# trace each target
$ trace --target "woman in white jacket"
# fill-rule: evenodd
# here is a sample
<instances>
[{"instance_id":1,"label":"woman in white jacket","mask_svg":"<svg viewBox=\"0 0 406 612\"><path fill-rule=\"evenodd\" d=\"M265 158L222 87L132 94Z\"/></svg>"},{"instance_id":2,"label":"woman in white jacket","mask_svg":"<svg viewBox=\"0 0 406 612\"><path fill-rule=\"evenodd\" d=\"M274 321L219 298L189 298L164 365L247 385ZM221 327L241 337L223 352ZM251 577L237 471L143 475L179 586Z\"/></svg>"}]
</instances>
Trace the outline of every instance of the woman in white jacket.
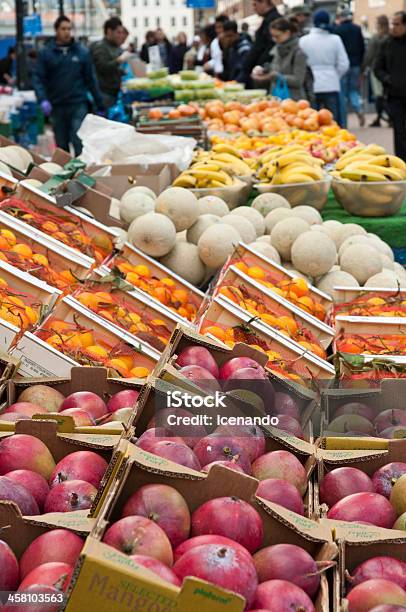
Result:
<instances>
[{"instance_id":1,"label":"woman in white jacket","mask_svg":"<svg viewBox=\"0 0 406 612\"><path fill-rule=\"evenodd\" d=\"M309 33L301 38L299 42L301 48L307 56L308 64L313 72L316 103L318 109L323 107L329 109L333 114L335 120L340 124L340 78L349 70L349 59L342 41L339 36L331 33L330 26L330 16L326 10L318 10L313 17L314 26Z\"/></svg>"}]
</instances>

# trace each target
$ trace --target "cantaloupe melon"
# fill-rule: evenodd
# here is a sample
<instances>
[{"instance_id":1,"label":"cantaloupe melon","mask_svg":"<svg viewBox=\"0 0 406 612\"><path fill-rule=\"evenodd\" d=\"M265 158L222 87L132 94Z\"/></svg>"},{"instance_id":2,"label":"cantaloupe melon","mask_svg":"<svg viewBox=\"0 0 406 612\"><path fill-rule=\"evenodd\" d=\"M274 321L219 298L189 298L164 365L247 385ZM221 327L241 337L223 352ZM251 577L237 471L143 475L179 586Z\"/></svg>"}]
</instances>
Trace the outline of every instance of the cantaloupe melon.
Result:
<instances>
[{"instance_id":1,"label":"cantaloupe melon","mask_svg":"<svg viewBox=\"0 0 406 612\"><path fill-rule=\"evenodd\" d=\"M199 256L206 265L211 268L218 268L222 266L238 244L240 240L240 235L234 228L229 225L222 223L216 223L205 230L201 236L198 243Z\"/></svg>"},{"instance_id":2,"label":"cantaloupe melon","mask_svg":"<svg viewBox=\"0 0 406 612\"><path fill-rule=\"evenodd\" d=\"M190 190L180 187L170 187L161 193L157 198L155 208L156 212L166 215L174 223L177 232L189 229L197 220L200 214L197 197Z\"/></svg>"},{"instance_id":3,"label":"cantaloupe melon","mask_svg":"<svg viewBox=\"0 0 406 612\"><path fill-rule=\"evenodd\" d=\"M256 232L257 237L262 236L265 232L265 222L263 217L261 213L251 207L247 206L240 206L232 210L230 214L234 214L239 215L244 217L250 221L254 227Z\"/></svg>"},{"instance_id":4,"label":"cantaloupe melon","mask_svg":"<svg viewBox=\"0 0 406 612\"><path fill-rule=\"evenodd\" d=\"M200 215L207 214L212 214L221 217L227 214L229 214L230 210L225 201L220 198L216 196L209 195L203 197L198 200L199 213Z\"/></svg>"},{"instance_id":5,"label":"cantaloupe melon","mask_svg":"<svg viewBox=\"0 0 406 612\"><path fill-rule=\"evenodd\" d=\"M337 255L334 243L330 238L322 233L314 232L309 230L298 237L293 244L291 251L291 259L295 268L301 272L311 277L316 277L328 272L335 263Z\"/></svg>"},{"instance_id":6,"label":"cantaloupe melon","mask_svg":"<svg viewBox=\"0 0 406 612\"><path fill-rule=\"evenodd\" d=\"M164 215L152 212L136 218L131 224L128 231L128 240L135 246L147 254L153 257L161 257L169 253L174 246L176 241L176 230L174 225L170 219Z\"/></svg>"},{"instance_id":7,"label":"cantaloupe melon","mask_svg":"<svg viewBox=\"0 0 406 612\"><path fill-rule=\"evenodd\" d=\"M267 258L279 264L281 263L281 259L278 252L271 244L264 241L257 240L257 241L250 244L250 248L259 253L263 255Z\"/></svg>"},{"instance_id":8,"label":"cantaloupe melon","mask_svg":"<svg viewBox=\"0 0 406 612\"><path fill-rule=\"evenodd\" d=\"M323 222L322 227L324 228L325 232L334 242L337 246L338 240L338 239L341 228L344 225L340 222L335 220L328 220Z\"/></svg>"},{"instance_id":9,"label":"cantaloupe melon","mask_svg":"<svg viewBox=\"0 0 406 612\"><path fill-rule=\"evenodd\" d=\"M237 230L240 235L241 239L245 244L249 244L255 241L257 237L256 231L252 223L246 218L240 215L234 214L229 214L221 218L221 222L231 226Z\"/></svg>"},{"instance_id":10,"label":"cantaloupe melon","mask_svg":"<svg viewBox=\"0 0 406 612\"><path fill-rule=\"evenodd\" d=\"M406 287L406 282L399 279L395 272L386 269L370 277L365 283L365 287L380 288L397 288L399 284L403 287Z\"/></svg>"},{"instance_id":11,"label":"cantaloupe melon","mask_svg":"<svg viewBox=\"0 0 406 612\"><path fill-rule=\"evenodd\" d=\"M272 230L271 235L271 245L275 247L283 261L290 261L291 257L291 249L293 244L300 234L304 233L310 229L310 225L304 220L300 218L287 218L277 223Z\"/></svg>"},{"instance_id":12,"label":"cantaloupe melon","mask_svg":"<svg viewBox=\"0 0 406 612\"><path fill-rule=\"evenodd\" d=\"M306 221L309 225L322 224L322 218L319 212L314 208L310 206L304 205L300 205L293 208L294 215Z\"/></svg>"},{"instance_id":13,"label":"cantaloupe melon","mask_svg":"<svg viewBox=\"0 0 406 612\"><path fill-rule=\"evenodd\" d=\"M171 251L161 259L161 263L178 275L194 285L199 285L204 279L206 272L206 268L199 256L198 248L195 244L191 244L186 242L177 242Z\"/></svg>"},{"instance_id":14,"label":"cantaloupe melon","mask_svg":"<svg viewBox=\"0 0 406 612\"><path fill-rule=\"evenodd\" d=\"M21 158L13 149L13 147L6 147L0 147L0 161L13 168L20 171L20 172L24 172L25 168Z\"/></svg>"},{"instance_id":15,"label":"cantaloupe melon","mask_svg":"<svg viewBox=\"0 0 406 612\"><path fill-rule=\"evenodd\" d=\"M265 219L266 233L269 234L271 233L274 226L280 221L284 219L294 217L293 209L281 208L277 208L268 213Z\"/></svg>"},{"instance_id":16,"label":"cantaloupe melon","mask_svg":"<svg viewBox=\"0 0 406 612\"><path fill-rule=\"evenodd\" d=\"M216 215L210 214L204 214L199 216L197 220L187 231L186 238L188 242L197 245L199 239L203 232L209 227L215 223L220 222L220 217Z\"/></svg>"},{"instance_id":17,"label":"cantaloupe melon","mask_svg":"<svg viewBox=\"0 0 406 612\"><path fill-rule=\"evenodd\" d=\"M53 162L45 162L41 164L38 166L49 174L54 175L59 173L63 171L63 169L60 165Z\"/></svg>"},{"instance_id":18,"label":"cantaloupe melon","mask_svg":"<svg viewBox=\"0 0 406 612\"><path fill-rule=\"evenodd\" d=\"M359 234L348 237L344 240L338 250L338 257L341 257L342 253L350 246L352 246L356 244L368 244L369 246L373 246L366 235Z\"/></svg>"},{"instance_id":19,"label":"cantaloupe melon","mask_svg":"<svg viewBox=\"0 0 406 612\"><path fill-rule=\"evenodd\" d=\"M351 236L355 235L359 235L361 234L366 235L367 233L365 229L361 226L357 224L351 223L343 224L339 231L337 236L336 243L337 247L339 248L345 240Z\"/></svg>"},{"instance_id":20,"label":"cantaloupe melon","mask_svg":"<svg viewBox=\"0 0 406 612\"><path fill-rule=\"evenodd\" d=\"M126 194L130 191L136 193L143 193L147 195L153 199L154 200L156 200L156 193L150 188L146 186L139 185L135 185L137 186L132 187L125 192Z\"/></svg>"},{"instance_id":21,"label":"cantaloupe melon","mask_svg":"<svg viewBox=\"0 0 406 612\"><path fill-rule=\"evenodd\" d=\"M271 244L271 238L269 234L264 234L264 235L257 238L256 241L257 242L263 242L267 244Z\"/></svg>"},{"instance_id":22,"label":"cantaloupe melon","mask_svg":"<svg viewBox=\"0 0 406 612\"><path fill-rule=\"evenodd\" d=\"M264 193L259 195L253 200L252 204L252 208L256 209L264 217L266 217L270 211L276 208L291 208L290 204L287 199L280 195L275 193Z\"/></svg>"},{"instance_id":23,"label":"cantaloupe melon","mask_svg":"<svg viewBox=\"0 0 406 612\"><path fill-rule=\"evenodd\" d=\"M390 257L385 253L378 251L379 255L380 256L383 268L383 272L386 269L394 271L394 263Z\"/></svg>"},{"instance_id":24,"label":"cantaloupe melon","mask_svg":"<svg viewBox=\"0 0 406 612\"><path fill-rule=\"evenodd\" d=\"M406 271L404 267L400 263L396 262L394 262L393 265L393 270L398 277L404 282L406 281Z\"/></svg>"},{"instance_id":25,"label":"cantaloupe melon","mask_svg":"<svg viewBox=\"0 0 406 612\"><path fill-rule=\"evenodd\" d=\"M393 251L389 245L377 236L375 235L369 235L368 233L368 239L369 239L372 246L384 254L386 254L393 262L394 260L394 256Z\"/></svg>"},{"instance_id":26,"label":"cantaloupe melon","mask_svg":"<svg viewBox=\"0 0 406 612\"><path fill-rule=\"evenodd\" d=\"M154 211L155 207L155 200L144 192L140 191L135 191L136 187L134 190L129 190L122 196L119 208L119 212L121 220L128 225L138 217Z\"/></svg>"},{"instance_id":27,"label":"cantaloupe melon","mask_svg":"<svg viewBox=\"0 0 406 612\"><path fill-rule=\"evenodd\" d=\"M331 296L335 301L343 301L344 299L341 293L336 291L335 292L334 287L355 287L359 286L358 281L350 274L341 270L332 270L322 277L317 283L317 288Z\"/></svg>"},{"instance_id":28,"label":"cantaloupe melon","mask_svg":"<svg viewBox=\"0 0 406 612\"><path fill-rule=\"evenodd\" d=\"M367 244L362 243L352 245L345 249L345 250L340 257L339 261L341 269L347 272L356 278L358 282L362 285L371 277L381 272L383 267L379 254L374 247Z\"/></svg>"},{"instance_id":29,"label":"cantaloupe melon","mask_svg":"<svg viewBox=\"0 0 406 612\"><path fill-rule=\"evenodd\" d=\"M12 176L12 173L10 169L7 165L7 164L2 161L0 161L0 172L5 175L8 176Z\"/></svg>"},{"instance_id":30,"label":"cantaloupe melon","mask_svg":"<svg viewBox=\"0 0 406 612\"><path fill-rule=\"evenodd\" d=\"M187 237L187 231L185 230L181 231L183 232L178 232L176 235L176 242L188 242Z\"/></svg>"}]
</instances>

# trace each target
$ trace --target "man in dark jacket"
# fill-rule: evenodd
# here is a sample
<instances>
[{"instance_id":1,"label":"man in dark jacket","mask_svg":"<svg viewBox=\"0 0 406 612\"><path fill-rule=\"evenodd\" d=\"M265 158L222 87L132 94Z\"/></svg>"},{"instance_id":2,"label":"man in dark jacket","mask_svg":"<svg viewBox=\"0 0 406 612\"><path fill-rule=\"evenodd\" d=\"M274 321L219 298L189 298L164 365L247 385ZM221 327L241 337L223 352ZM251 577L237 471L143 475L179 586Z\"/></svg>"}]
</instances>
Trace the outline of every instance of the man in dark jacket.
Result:
<instances>
[{"instance_id":1,"label":"man in dark jacket","mask_svg":"<svg viewBox=\"0 0 406 612\"><path fill-rule=\"evenodd\" d=\"M348 71L341 79L342 101L343 127L346 127L347 111L348 106L351 106L357 115L361 126L365 125L365 118L362 109L362 105L360 93L360 84L361 68L363 61L365 50L365 46L363 34L360 26L353 23L351 10L347 9L343 9L339 15L340 24L335 28L334 32L340 36L342 40L350 61L350 67Z\"/></svg>"},{"instance_id":2,"label":"man in dark jacket","mask_svg":"<svg viewBox=\"0 0 406 612\"><path fill-rule=\"evenodd\" d=\"M392 28L391 35L384 40L381 45L374 68L374 72L376 76L383 84L385 96L387 99L387 109L393 122L395 149L396 155L406 161L406 73L405 69L406 47L406 11L395 12L392 22Z\"/></svg>"},{"instance_id":3,"label":"man in dark jacket","mask_svg":"<svg viewBox=\"0 0 406 612\"><path fill-rule=\"evenodd\" d=\"M44 114L51 117L57 146L69 152L69 143L73 145L76 155L80 154L83 145L76 134L88 110L87 101L87 91L91 93L98 110L103 110L103 103L89 51L72 38L72 22L65 16L60 16L55 22L54 27L56 35L39 53L33 79L34 88Z\"/></svg>"},{"instance_id":4,"label":"man in dark jacket","mask_svg":"<svg viewBox=\"0 0 406 612\"><path fill-rule=\"evenodd\" d=\"M255 36L255 40L250 51L247 55L244 61L244 80L248 85L251 81L251 74L254 67L262 65L268 61L269 57L269 53L274 44L270 33L270 23L281 16L271 0L253 0L253 8L255 13L263 19L262 23L256 32Z\"/></svg>"},{"instance_id":5,"label":"man in dark jacket","mask_svg":"<svg viewBox=\"0 0 406 612\"><path fill-rule=\"evenodd\" d=\"M103 98L105 108L108 109L116 103L118 95L120 91L122 78L125 73L122 66L128 59L130 54L121 50L120 46L125 38L125 29L120 19L116 17L112 17L104 23L104 39L92 45L91 50L96 72Z\"/></svg>"},{"instance_id":6,"label":"man in dark jacket","mask_svg":"<svg viewBox=\"0 0 406 612\"><path fill-rule=\"evenodd\" d=\"M238 33L237 21L225 21L223 28L224 29L221 41L226 51L224 64L224 69L223 80L235 80L238 82L244 82L245 75L244 70L244 61L252 46L249 40L246 39L243 35Z\"/></svg>"}]
</instances>

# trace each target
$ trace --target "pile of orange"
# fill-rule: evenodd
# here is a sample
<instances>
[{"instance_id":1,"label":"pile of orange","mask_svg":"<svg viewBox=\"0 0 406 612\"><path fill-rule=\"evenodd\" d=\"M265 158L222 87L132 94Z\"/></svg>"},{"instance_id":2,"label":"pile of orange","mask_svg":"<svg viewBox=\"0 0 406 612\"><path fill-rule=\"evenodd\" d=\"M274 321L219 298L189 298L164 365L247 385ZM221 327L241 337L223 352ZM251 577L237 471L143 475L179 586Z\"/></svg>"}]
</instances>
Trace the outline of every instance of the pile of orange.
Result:
<instances>
[{"instance_id":1,"label":"pile of orange","mask_svg":"<svg viewBox=\"0 0 406 612\"><path fill-rule=\"evenodd\" d=\"M332 113L326 109L318 111L311 108L307 100L296 101L289 99L280 102L276 100L265 100L245 105L239 102L230 102L224 103L219 100L208 101L204 108L203 117L209 130L252 133L259 132L268 133L285 131L294 128L312 132L319 130L321 126L328 126L334 124Z\"/></svg>"},{"instance_id":2,"label":"pile of orange","mask_svg":"<svg viewBox=\"0 0 406 612\"><path fill-rule=\"evenodd\" d=\"M149 368L138 365L139 361L137 351L123 341L115 344L101 334L89 328L85 328L81 325L67 322L57 318L51 317L39 331L38 336L60 352L73 359L82 365L100 365L111 368L117 371L119 375L125 377L146 378L150 372Z\"/></svg>"},{"instance_id":3,"label":"pile of orange","mask_svg":"<svg viewBox=\"0 0 406 612\"><path fill-rule=\"evenodd\" d=\"M165 113L158 107L153 108L149 110L148 114L148 118L152 121L159 121L163 119L179 119L187 117L191 117L195 115L199 115L199 108L191 104L182 104L177 107L172 109Z\"/></svg>"},{"instance_id":4,"label":"pile of orange","mask_svg":"<svg viewBox=\"0 0 406 612\"><path fill-rule=\"evenodd\" d=\"M126 301L124 296L120 301L114 294L103 291L91 291L90 288L84 291L80 290L75 296L77 300L103 318L123 328L161 351L165 348L171 335L171 331L163 320L158 318L147 317L145 312L138 312Z\"/></svg>"},{"instance_id":5,"label":"pile of orange","mask_svg":"<svg viewBox=\"0 0 406 612\"><path fill-rule=\"evenodd\" d=\"M132 264L123 257L119 257L115 265L125 277L126 281L153 297L168 308L184 318L193 321L196 315L198 307L194 299L192 292L178 285L176 281L168 277L156 278L152 273L149 267L144 264Z\"/></svg>"},{"instance_id":6,"label":"pile of orange","mask_svg":"<svg viewBox=\"0 0 406 612\"><path fill-rule=\"evenodd\" d=\"M406 302L401 293L396 293L392 295L381 296L379 293L375 293L369 297L362 296L347 303L336 304L334 308L334 315L366 316L391 317L406 317Z\"/></svg>"},{"instance_id":7,"label":"pile of orange","mask_svg":"<svg viewBox=\"0 0 406 612\"><path fill-rule=\"evenodd\" d=\"M38 321L40 316L41 304L35 302L35 300L26 294L13 290L4 278L0 277L0 318L11 323L24 331L32 328Z\"/></svg>"},{"instance_id":8,"label":"pile of orange","mask_svg":"<svg viewBox=\"0 0 406 612\"><path fill-rule=\"evenodd\" d=\"M406 355L406 337L401 334L381 334L383 335L364 334L360 335L356 334L343 334L336 339L336 346L337 350L343 353L381 355Z\"/></svg>"}]
</instances>

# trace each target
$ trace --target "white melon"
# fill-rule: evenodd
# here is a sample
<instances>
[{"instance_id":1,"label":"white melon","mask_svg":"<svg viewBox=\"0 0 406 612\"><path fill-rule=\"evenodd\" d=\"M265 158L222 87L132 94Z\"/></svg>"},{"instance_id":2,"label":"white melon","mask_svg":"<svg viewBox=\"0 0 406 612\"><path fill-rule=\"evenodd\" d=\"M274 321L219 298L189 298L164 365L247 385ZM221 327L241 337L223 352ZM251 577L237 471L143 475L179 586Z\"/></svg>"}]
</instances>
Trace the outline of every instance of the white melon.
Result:
<instances>
[{"instance_id":1,"label":"white melon","mask_svg":"<svg viewBox=\"0 0 406 612\"><path fill-rule=\"evenodd\" d=\"M249 244L255 241L257 237L256 231L254 226L248 219L243 216L235 214L229 214L221 218L221 222L231 226L239 232L241 239L245 244Z\"/></svg>"},{"instance_id":2,"label":"white melon","mask_svg":"<svg viewBox=\"0 0 406 612\"><path fill-rule=\"evenodd\" d=\"M218 268L224 265L227 259L233 252L240 241L240 234L232 227L224 223L216 223L205 230L201 236L198 243L199 256L204 263L210 268Z\"/></svg>"},{"instance_id":3,"label":"white melon","mask_svg":"<svg viewBox=\"0 0 406 612\"><path fill-rule=\"evenodd\" d=\"M341 255L339 261L341 269L347 272L356 278L359 284L363 285L370 277L375 275L382 271L383 266L379 254L376 249L368 244L361 243L349 246Z\"/></svg>"},{"instance_id":4,"label":"white melon","mask_svg":"<svg viewBox=\"0 0 406 612\"><path fill-rule=\"evenodd\" d=\"M259 195L253 200L252 204L252 208L256 209L264 217L266 217L270 211L276 208L291 208L290 204L287 199L279 194L275 193L264 193Z\"/></svg>"},{"instance_id":5,"label":"white melon","mask_svg":"<svg viewBox=\"0 0 406 612\"><path fill-rule=\"evenodd\" d=\"M302 234L310 229L310 225L304 220L300 218L287 218L277 223L272 230L271 235L271 245L276 248L282 259L289 262L291 258L291 248L296 239Z\"/></svg>"},{"instance_id":6,"label":"white melon","mask_svg":"<svg viewBox=\"0 0 406 612\"><path fill-rule=\"evenodd\" d=\"M161 193L157 198L155 208L156 212L167 216L174 224L177 232L189 229L197 220L200 214L197 197L190 190L180 187L170 187Z\"/></svg>"},{"instance_id":7,"label":"white melon","mask_svg":"<svg viewBox=\"0 0 406 612\"><path fill-rule=\"evenodd\" d=\"M153 257L161 257L169 253L174 246L176 241L176 230L174 225L170 219L164 215L153 212L150 212L135 219L131 224L128 231L128 240L135 246L147 254Z\"/></svg>"},{"instance_id":8,"label":"white melon","mask_svg":"<svg viewBox=\"0 0 406 612\"><path fill-rule=\"evenodd\" d=\"M211 214L204 214L199 216L197 220L187 231L186 238L189 243L197 244L200 237L205 230L212 225L219 222L221 218L217 215Z\"/></svg>"},{"instance_id":9,"label":"white melon","mask_svg":"<svg viewBox=\"0 0 406 612\"><path fill-rule=\"evenodd\" d=\"M199 256L198 248L195 244L191 244L186 242L177 242L170 252L160 260L162 264L171 270L176 274L190 283L194 285L199 285L204 279L206 272L206 268Z\"/></svg>"},{"instance_id":10,"label":"white melon","mask_svg":"<svg viewBox=\"0 0 406 612\"><path fill-rule=\"evenodd\" d=\"M314 232L309 230L298 237L293 244L291 251L291 259L294 266L297 270L311 277L315 277L320 276L328 272L335 263L337 255L334 242L327 236L322 233Z\"/></svg>"},{"instance_id":11,"label":"white melon","mask_svg":"<svg viewBox=\"0 0 406 612\"><path fill-rule=\"evenodd\" d=\"M234 214L239 215L244 217L250 221L255 228L257 237L262 236L265 232L265 222L263 217L261 213L251 207L247 206L240 206L232 210L230 214Z\"/></svg>"},{"instance_id":12,"label":"white melon","mask_svg":"<svg viewBox=\"0 0 406 612\"><path fill-rule=\"evenodd\" d=\"M203 197L198 200L199 213L200 215L209 214L215 215L221 217L229 214L230 210L228 206L225 201L218 197L213 195L209 195Z\"/></svg>"}]
</instances>

